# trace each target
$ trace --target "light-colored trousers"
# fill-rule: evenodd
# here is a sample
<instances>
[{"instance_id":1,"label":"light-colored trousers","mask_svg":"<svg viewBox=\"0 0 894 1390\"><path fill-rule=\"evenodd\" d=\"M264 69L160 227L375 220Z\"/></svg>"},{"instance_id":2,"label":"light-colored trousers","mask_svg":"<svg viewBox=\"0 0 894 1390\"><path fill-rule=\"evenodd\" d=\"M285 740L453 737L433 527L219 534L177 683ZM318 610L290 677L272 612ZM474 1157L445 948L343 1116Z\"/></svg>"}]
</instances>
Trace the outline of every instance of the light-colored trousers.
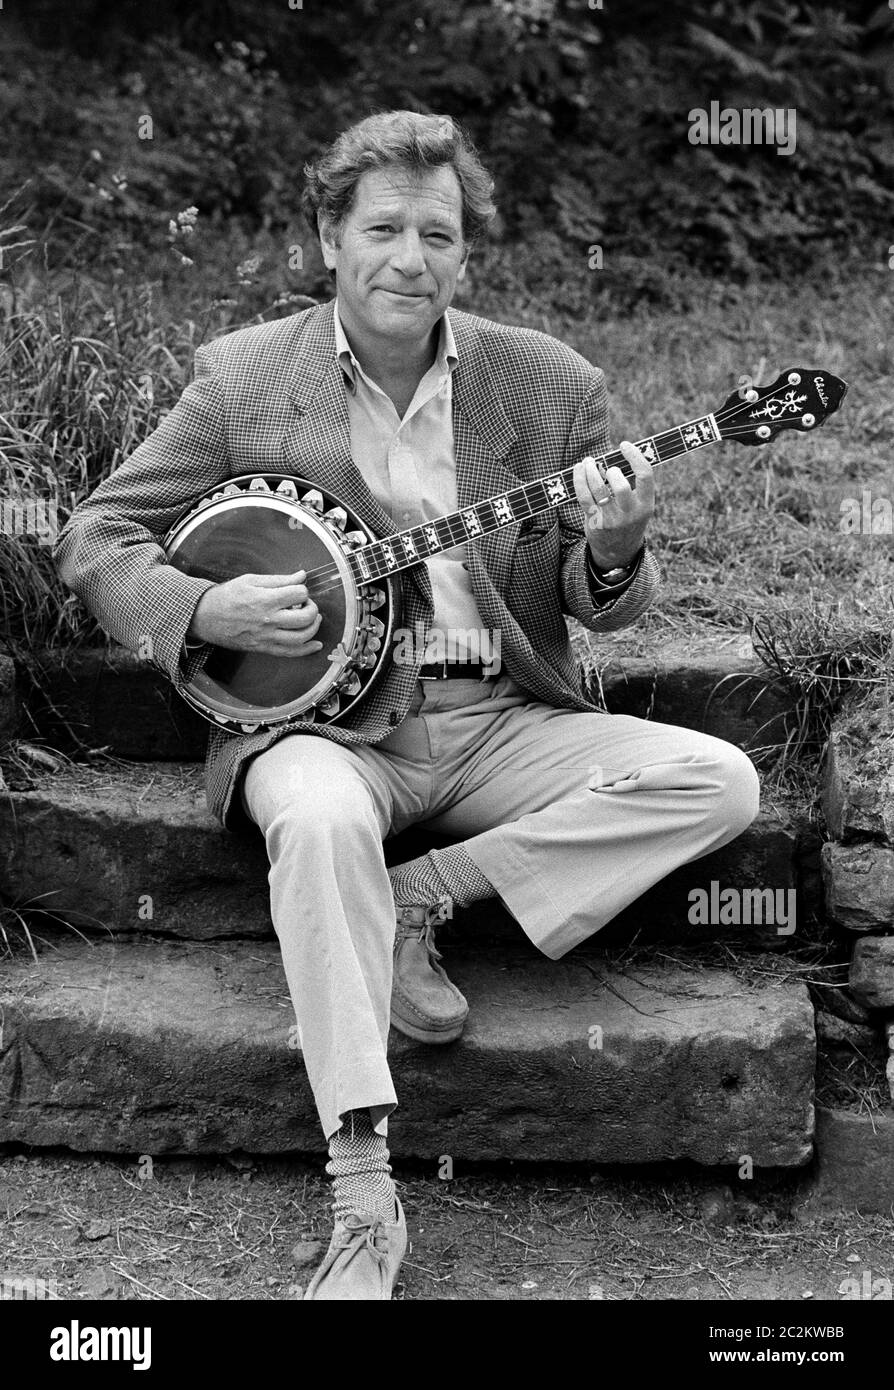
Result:
<instances>
[{"instance_id":1,"label":"light-colored trousers","mask_svg":"<svg viewBox=\"0 0 894 1390\"><path fill-rule=\"evenodd\" d=\"M715 737L628 716L562 710L531 700L509 677L490 682L460 680L420 682L409 714L386 740L374 746L346 747L306 734L284 737L250 763L243 783L243 805L265 835L270 864L271 912L298 1026L303 1056L325 1136L333 1135L347 1110L369 1108L377 1130L384 1134L397 1099L387 1061L395 911L382 840L416 822L464 840L466 850L538 949L556 959L596 931L675 867L720 847L745 830L758 811L759 788L753 764L741 750Z\"/></svg>"}]
</instances>

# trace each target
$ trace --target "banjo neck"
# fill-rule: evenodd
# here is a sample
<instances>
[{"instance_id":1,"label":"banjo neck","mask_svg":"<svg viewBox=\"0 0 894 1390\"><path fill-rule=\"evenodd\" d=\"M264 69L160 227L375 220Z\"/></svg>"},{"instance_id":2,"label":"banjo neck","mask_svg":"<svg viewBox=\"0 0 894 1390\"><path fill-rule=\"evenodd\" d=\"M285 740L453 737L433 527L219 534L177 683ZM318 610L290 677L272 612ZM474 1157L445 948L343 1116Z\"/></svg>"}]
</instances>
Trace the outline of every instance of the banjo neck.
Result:
<instances>
[{"instance_id":1,"label":"banjo neck","mask_svg":"<svg viewBox=\"0 0 894 1390\"><path fill-rule=\"evenodd\" d=\"M396 532L353 551L350 560L355 579L361 584L408 569L433 556L521 521L576 500L572 466L427 522ZM714 414L707 414L638 442L636 446L653 468L680 456L719 442L723 437ZM619 450L594 457L601 471L616 465L629 480L634 477L633 470Z\"/></svg>"},{"instance_id":2,"label":"banjo neck","mask_svg":"<svg viewBox=\"0 0 894 1390\"><path fill-rule=\"evenodd\" d=\"M741 383L716 412L703 415L638 442L637 446L652 468L721 441L730 440L749 445L765 445L782 430L812 431L838 409L847 391L847 383L822 369L796 368L785 371L767 386L755 387L749 377L740 378ZM351 553L349 561L355 579L360 585L407 570L430 557L575 500L573 466L426 522L364 544ZM617 465L628 480L634 477L633 469L617 449L595 459L601 470Z\"/></svg>"}]
</instances>

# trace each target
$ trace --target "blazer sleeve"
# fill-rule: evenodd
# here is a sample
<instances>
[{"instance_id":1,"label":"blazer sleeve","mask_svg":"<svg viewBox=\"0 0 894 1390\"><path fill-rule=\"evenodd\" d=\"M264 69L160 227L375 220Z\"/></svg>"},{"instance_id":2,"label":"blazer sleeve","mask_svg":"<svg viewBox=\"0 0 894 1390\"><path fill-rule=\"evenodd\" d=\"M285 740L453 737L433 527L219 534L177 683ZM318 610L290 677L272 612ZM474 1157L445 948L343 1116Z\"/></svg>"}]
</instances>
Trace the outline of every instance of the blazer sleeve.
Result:
<instances>
[{"instance_id":1,"label":"blazer sleeve","mask_svg":"<svg viewBox=\"0 0 894 1390\"><path fill-rule=\"evenodd\" d=\"M202 663L202 655L191 656L187 668L184 638L197 602L213 581L187 576L167 563L161 542L173 523L205 492L231 476L224 406L220 385L211 367L211 353L207 347L196 352L195 379L150 436L74 510L58 537L53 553L62 580L75 592L111 636L165 672L176 685Z\"/></svg>"},{"instance_id":2,"label":"blazer sleeve","mask_svg":"<svg viewBox=\"0 0 894 1390\"><path fill-rule=\"evenodd\" d=\"M576 500L558 509L561 548L560 577L563 611L575 618L591 631L602 632L618 630L633 623L653 602L660 584L658 564L647 544L633 579L618 597L602 604L595 604L587 573L586 556L587 543L579 505ZM568 468L588 454L597 456L608 452L611 447L608 432L607 398L604 374L596 368L595 377L579 408L567 440L562 468Z\"/></svg>"}]
</instances>

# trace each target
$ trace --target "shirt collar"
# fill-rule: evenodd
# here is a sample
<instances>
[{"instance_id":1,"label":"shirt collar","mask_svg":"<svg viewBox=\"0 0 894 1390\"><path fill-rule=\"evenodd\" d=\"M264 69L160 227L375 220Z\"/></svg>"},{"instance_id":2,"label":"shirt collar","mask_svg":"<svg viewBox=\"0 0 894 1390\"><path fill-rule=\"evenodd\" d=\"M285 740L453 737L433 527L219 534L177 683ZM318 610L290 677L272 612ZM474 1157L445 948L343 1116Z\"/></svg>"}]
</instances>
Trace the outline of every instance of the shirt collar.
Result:
<instances>
[{"instance_id":1,"label":"shirt collar","mask_svg":"<svg viewBox=\"0 0 894 1390\"><path fill-rule=\"evenodd\" d=\"M336 355L349 388L352 392L356 390L358 373L363 374L362 370L349 345L340 317L337 299L333 307L333 317ZM431 369L437 372L440 377L444 377L452 373L458 363L458 357L455 339L449 317L446 311L440 322L439 340L435 361Z\"/></svg>"}]
</instances>

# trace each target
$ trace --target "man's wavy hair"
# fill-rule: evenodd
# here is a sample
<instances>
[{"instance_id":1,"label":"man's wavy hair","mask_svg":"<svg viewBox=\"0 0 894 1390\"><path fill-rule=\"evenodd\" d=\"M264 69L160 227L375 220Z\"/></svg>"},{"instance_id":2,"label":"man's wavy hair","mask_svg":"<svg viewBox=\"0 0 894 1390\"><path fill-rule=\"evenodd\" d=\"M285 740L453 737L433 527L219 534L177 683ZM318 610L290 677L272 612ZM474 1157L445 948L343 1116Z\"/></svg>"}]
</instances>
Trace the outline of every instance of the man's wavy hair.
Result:
<instances>
[{"instance_id":1,"label":"man's wavy hair","mask_svg":"<svg viewBox=\"0 0 894 1390\"><path fill-rule=\"evenodd\" d=\"M352 207L359 179L367 171L399 165L418 173L445 165L453 168L462 189L462 230L467 249L472 247L496 215L492 198L494 181L482 164L467 133L448 115L424 115L406 109L375 114L347 129L314 160L304 167L306 183L302 199L302 209L314 233L318 232L318 216L330 227L337 246L340 240L340 227Z\"/></svg>"}]
</instances>

